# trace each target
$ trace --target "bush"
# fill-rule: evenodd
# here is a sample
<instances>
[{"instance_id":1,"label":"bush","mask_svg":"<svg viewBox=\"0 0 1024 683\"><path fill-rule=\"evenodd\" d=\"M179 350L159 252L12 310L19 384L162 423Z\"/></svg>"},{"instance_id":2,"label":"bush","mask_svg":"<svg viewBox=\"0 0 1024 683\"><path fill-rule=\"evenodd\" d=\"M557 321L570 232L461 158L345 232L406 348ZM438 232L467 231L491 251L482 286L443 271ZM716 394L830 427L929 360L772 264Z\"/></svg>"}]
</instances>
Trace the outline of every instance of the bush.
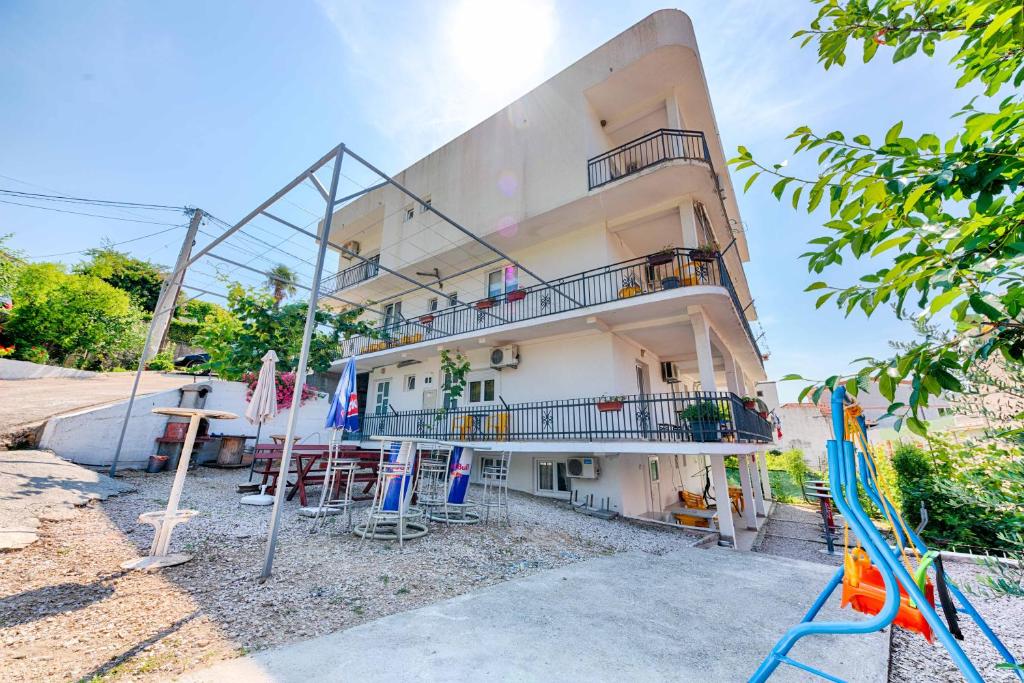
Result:
<instances>
[{"instance_id":1,"label":"bush","mask_svg":"<svg viewBox=\"0 0 1024 683\"><path fill-rule=\"evenodd\" d=\"M29 346L17 352L17 357L22 360L29 362L45 365L49 363L50 359L49 355L45 348L38 346Z\"/></svg>"},{"instance_id":2,"label":"bush","mask_svg":"<svg viewBox=\"0 0 1024 683\"><path fill-rule=\"evenodd\" d=\"M169 372L175 369L173 357L170 352L165 351L158 354L148 361L146 365L147 370L163 372Z\"/></svg>"},{"instance_id":3,"label":"bush","mask_svg":"<svg viewBox=\"0 0 1024 683\"><path fill-rule=\"evenodd\" d=\"M688 406L677 414L681 420L701 422L716 422L729 419L729 412L727 407L721 405L715 401L698 401Z\"/></svg>"}]
</instances>

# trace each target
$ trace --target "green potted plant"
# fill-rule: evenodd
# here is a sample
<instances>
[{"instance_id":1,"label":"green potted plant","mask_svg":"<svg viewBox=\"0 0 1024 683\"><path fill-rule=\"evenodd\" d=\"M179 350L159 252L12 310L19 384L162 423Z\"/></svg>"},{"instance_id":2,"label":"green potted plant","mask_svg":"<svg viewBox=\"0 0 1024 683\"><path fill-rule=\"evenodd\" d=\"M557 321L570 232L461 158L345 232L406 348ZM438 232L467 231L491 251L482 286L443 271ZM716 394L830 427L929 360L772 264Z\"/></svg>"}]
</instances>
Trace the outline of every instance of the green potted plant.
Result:
<instances>
[{"instance_id":1,"label":"green potted plant","mask_svg":"<svg viewBox=\"0 0 1024 683\"><path fill-rule=\"evenodd\" d=\"M661 279L661 284L663 289L672 289L677 288L681 286L681 282L679 277L674 273L670 273L672 274L667 275Z\"/></svg>"},{"instance_id":2,"label":"green potted plant","mask_svg":"<svg viewBox=\"0 0 1024 683\"><path fill-rule=\"evenodd\" d=\"M757 401L755 398L748 396L742 396L741 400L745 408L752 410L755 410L757 407Z\"/></svg>"},{"instance_id":3,"label":"green potted plant","mask_svg":"<svg viewBox=\"0 0 1024 683\"><path fill-rule=\"evenodd\" d=\"M717 244L709 243L698 246L697 248L691 249L689 253L691 260L699 262L708 262L715 261L720 255Z\"/></svg>"},{"instance_id":4,"label":"green potted plant","mask_svg":"<svg viewBox=\"0 0 1024 683\"><path fill-rule=\"evenodd\" d=\"M599 412L618 412L622 410L626 396L620 395L602 395L597 401L596 405Z\"/></svg>"},{"instance_id":5,"label":"green potted plant","mask_svg":"<svg viewBox=\"0 0 1024 683\"><path fill-rule=\"evenodd\" d=\"M680 421L686 421L689 425L694 441L701 442L714 442L721 441L722 436L721 429L721 421L728 418L728 410L719 405L718 401L708 400L698 400L677 413Z\"/></svg>"},{"instance_id":6,"label":"green potted plant","mask_svg":"<svg viewBox=\"0 0 1024 683\"><path fill-rule=\"evenodd\" d=\"M648 264L652 266L658 266L670 263L674 257L674 247L670 245L666 245L660 250L647 256Z\"/></svg>"}]
</instances>

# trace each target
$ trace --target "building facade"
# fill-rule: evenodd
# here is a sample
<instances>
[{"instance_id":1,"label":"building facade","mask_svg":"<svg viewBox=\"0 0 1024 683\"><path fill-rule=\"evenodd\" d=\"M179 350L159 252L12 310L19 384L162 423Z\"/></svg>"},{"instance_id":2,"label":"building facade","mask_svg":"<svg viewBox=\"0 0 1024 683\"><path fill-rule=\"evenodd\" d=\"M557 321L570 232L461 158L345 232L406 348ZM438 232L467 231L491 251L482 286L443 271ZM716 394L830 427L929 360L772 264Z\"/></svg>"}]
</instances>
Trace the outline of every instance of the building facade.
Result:
<instances>
[{"instance_id":1,"label":"building facade","mask_svg":"<svg viewBox=\"0 0 1024 683\"><path fill-rule=\"evenodd\" d=\"M351 253L339 253L338 271L322 283L322 290L373 309L364 316L380 330L375 337L347 339L340 357L357 356L364 442L375 436L410 436L473 447L478 462L511 450L511 487L629 516L675 524L682 490L722 501L727 494L726 455L739 457L738 514L719 515L722 535L757 526L767 482L763 453L773 439L770 423L741 400L765 379L762 356L749 322L757 317L743 268L749 254L690 19L683 12L663 10L647 17L493 116L394 176L422 202L389 185L373 190L336 212L330 239ZM470 363L463 396L452 401L439 356L444 351L462 354ZM473 233L484 245L445 221L447 217Z\"/></svg>"}]
</instances>

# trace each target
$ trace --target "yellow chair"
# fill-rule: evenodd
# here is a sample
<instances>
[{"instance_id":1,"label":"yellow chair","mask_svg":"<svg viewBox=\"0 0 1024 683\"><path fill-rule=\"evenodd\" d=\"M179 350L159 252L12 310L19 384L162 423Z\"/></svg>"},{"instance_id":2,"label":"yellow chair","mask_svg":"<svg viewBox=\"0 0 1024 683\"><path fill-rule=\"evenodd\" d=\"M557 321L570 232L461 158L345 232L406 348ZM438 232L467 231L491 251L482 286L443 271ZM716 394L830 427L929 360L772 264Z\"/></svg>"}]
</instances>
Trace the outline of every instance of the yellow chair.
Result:
<instances>
[{"instance_id":1,"label":"yellow chair","mask_svg":"<svg viewBox=\"0 0 1024 683\"><path fill-rule=\"evenodd\" d=\"M742 488L731 486L728 489L729 495L733 508L736 510L737 514L742 514L745 509L745 502L743 497Z\"/></svg>"},{"instance_id":2,"label":"yellow chair","mask_svg":"<svg viewBox=\"0 0 1024 683\"><path fill-rule=\"evenodd\" d=\"M499 412L486 417L486 431L494 435L495 440L506 440L508 436L510 416L508 412Z\"/></svg>"},{"instance_id":3,"label":"yellow chair","mask_svg":"<svg viewBox=\"0 0 1024 683\"><path fill-rule=\"evenodd\" d=\"M454 416L452 419L452 430L459 435L459 438L465 440L473 431L474 418L470 415L465 415L463 416Z\"/></svg>"},{"instance_id":4,"label":"yellow chair","mask_svg":"<svg viewBox=\"0 0 1024 683\"><path fill-rule=\"evenodd\" d=\"M683 264L681 271L681 283L685 286L693 286L699 284L699 276L698 278L696 263L688 262ZM677 270L675 275L680 276L679 270Z\"/></svg>"},{"instance_id":5,"label":"yellow chair","mask_svg":"<svg viewBox=\"0 0 1024 683\"><path fill-rule=\"evenodd\" d=\"M706 509L706 504L702 495L689 492L681 489L678 493L679 500L684 507L694 509ZM702 517L696 517L688 515L684 513L673 513L673 516L679 524L690 526L703 527L710 527L710 520Z\"/></svg>"}]
</instances>

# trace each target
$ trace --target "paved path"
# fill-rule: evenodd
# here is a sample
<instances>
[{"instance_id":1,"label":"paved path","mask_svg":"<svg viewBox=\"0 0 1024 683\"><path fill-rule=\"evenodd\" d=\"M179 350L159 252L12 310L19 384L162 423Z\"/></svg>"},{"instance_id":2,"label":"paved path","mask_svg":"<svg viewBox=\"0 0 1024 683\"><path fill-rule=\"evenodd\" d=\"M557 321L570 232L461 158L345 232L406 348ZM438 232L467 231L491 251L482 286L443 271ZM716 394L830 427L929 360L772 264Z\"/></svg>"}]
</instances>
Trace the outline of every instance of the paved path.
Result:
<instances>
[{"instance_id":1,"label":"paved path","mask_svg":"<svg viewBox=\"0 0 1024 683\"><path fill-rule=\"evenodd\" d=\"M75 506L83 505L91 499L102 499L126 490L131 487L62 459L52 453L44 451L20 450L16 451L0 451L0 551L22 548L38 540L36 533L40 520L54 520L67 518Z\"/></svg>"},{"instance_id":2,"label":"paved path","mask_svg":"<svg viewBox=\"0 0 1024 683\"><path fill-rule=\"evenodd\" d=\"M37 424L53 416L89 407L125 400L129 397L134 376L132 372L100 373L94 377L82 378L53 377L36 379L0 380L0 436L24 426ZM140 382L140 394L147 394L176 388L194 381L192 377L154 372L144 372Z\"/></svg>"},{"instance_id":3,"label":"paved path","mask_svg":"<svg viewBox=\"0 0 1024 683\"><path fill-rule=\"evenodd\" d=\"M598 681L745 681L784 630L799 619L834 570L805 562L715 548L686 550L659 556L631 552L591 560L496 585L419 609L386 617L343 631L223 663L178 679L184 683L234 683L333 681L532 681L565 680ZM888 661L888 634L879 632L868 636L806 639L793 650L794 658L817 665L850 681L885 681ZM807 675L792 669L780 669L773 681L807 680ZM837 603L826 606L825 618L858 619L846 609L840 616ZM315 613L295 616L315 620ZM413 543L404 552L416 552Z\"/></svg>"}]
</instances>

